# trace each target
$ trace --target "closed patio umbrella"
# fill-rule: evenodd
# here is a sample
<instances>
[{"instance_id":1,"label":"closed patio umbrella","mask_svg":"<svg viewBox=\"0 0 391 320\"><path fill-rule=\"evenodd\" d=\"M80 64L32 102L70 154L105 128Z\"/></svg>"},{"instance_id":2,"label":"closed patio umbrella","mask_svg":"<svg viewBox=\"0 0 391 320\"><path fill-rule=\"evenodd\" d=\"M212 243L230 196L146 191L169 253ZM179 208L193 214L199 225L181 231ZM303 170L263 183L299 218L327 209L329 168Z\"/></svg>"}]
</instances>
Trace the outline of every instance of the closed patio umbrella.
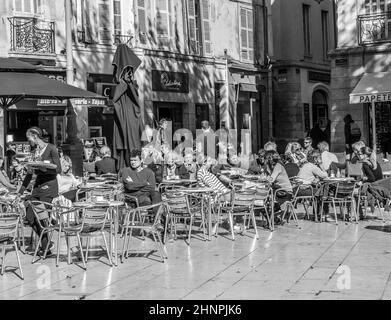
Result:
<instances>
[{"instance_id":1,"label":"closed patio umbrella","mask_svg":"<svg viewBox=\"0 0 391 320\"><path fill-rule=\"evenodd\" d=\"M113 155L117 160L119 169L129 166L129 152L134 149L141 149L141 137L144 127L141 115L141 106L138 98L137 85L133 79L133 75L142 62L126 44L119 44L113 60L114 71L114 77L117 83L115 90L113 102L114 102L114 122L113 145Z\"/></svg>"}]
</instances>

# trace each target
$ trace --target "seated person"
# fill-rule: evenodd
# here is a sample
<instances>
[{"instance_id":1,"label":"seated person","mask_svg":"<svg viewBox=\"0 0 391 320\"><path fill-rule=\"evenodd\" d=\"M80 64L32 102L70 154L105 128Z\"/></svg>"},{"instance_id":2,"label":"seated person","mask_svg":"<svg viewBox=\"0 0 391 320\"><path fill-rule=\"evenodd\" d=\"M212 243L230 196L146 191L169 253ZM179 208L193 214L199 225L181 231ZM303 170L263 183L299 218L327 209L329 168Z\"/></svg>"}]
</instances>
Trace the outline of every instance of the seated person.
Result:
<instances>
[{"instance_id":1,"label":"seated person","mask_svg":"<svg viewBox=\"0 0 391 320\"><path fill-rule=\"evenodd\" d=\"M281 159L279 155L276 151L268 151L265 156L266 158L266 164L268 167L268 171L272 173L266 179L275 186L272 187L275 189L280 189L280 192L277 191L275 200L276 202L275 210L275 214L282 213L281 207L286 201L290 201L293 197L293 191L292 186L287 173L285 169L281 163Z\"/></svg>"},{"instance_id":2,"label":"seated person","mask_svg":"<svg viewBox=\"0 0 391 320\"><path fill-rule=\"evenodd\" d=\"M379 164L376 160L372 151L369 147L362 147L358 155L360 159L361 162L362 160L362 169L364 177L366 177L366 181L371 183L379 180L383 179L383 175L382 170Z\"/></svg>"},{"instance_id":3,"label":"seated person","mask_svg":"<svg viewBox=\"0 0 391 320\"><path fill-rule=\"evenodd\" d=\"M1 156L0 159L0 193L4 193L13 192L17 190L17 187L10 183L9 179L5 172L3 168L4 166L4 160Z\"/></svg>"},{"instance_id":4,"label":"seated person","mask_svg":"<svg viewBox=\"0 0 391 320\"><path fill-rule=\"evenodd\" d=\"M194 180L196 180L197 176L197 166L194 160L194 157L192 153L189 152L185 154L184 159L184 163L183 165L189 175L189 179Z\"/></svg>"},{"instance_id":5,"label":"seated person","mask_svg":"<svg viewBox=\"0 0 391 320\"><path fill-rule=\"evenodd\" d=\"M142 149L142 157L143 167L152 170L155 175L155 179L157 184L161 183L163 179L163 160L161 150L154 147L145 147L143 148Z\"/></svg>"},{"instance_id":6,"label":"seated person","mask_svg":"<svg viewBox=\"0 0 391 320\"><path fill-rule=\"evenodd\" d=\"M333 163L338 163L338 159L336 155L330 152L329 151L329 144L325 141L321 141L323 142L318 143L317 148L318 146L319 151L321 154L322 164L323 170L329 172L330 168L330 165Z\"/></svg>"},{"instance_id":7,"label":"seated person","mask_svg":"<svg viewBox=\"0 0 391 320\"><path fill-rule=\"evenodd\" d=\"M97 175L105 174L110 173L116 174L117 173L116 164L116 160L111 157L111 151L109 147L105 146L103 146L100 150L100 154L102 158L101 160L95 162L95 170Z\"/></svg>"},{"instance_id":8,"label":"seated person","mask_svg":"<svg viewBox=\"0 0 391 320\"><path fill-rule=\"evenodd\" d=\"M61 173L57 175L58 186L59 194L72 201L76 201L76 192L77 192L76 188L81 184L80 180L76 179L72 172L72 162L69 156L65 155L60 159L61 165Z\"/></svg>"},{"instance_id":9,"label":"seated person","mask_svg":"<svg viewBox=\"0 0 391 320\"><path fill-rule=\"evenodd\" d=\"M285 169L287 173L289 178L296 177L298 174L300 169L298 165L299 164L294 163L294 160L292 156L290 155L284 155L283 160L283 164Z\"/></svg>"},{"instance_id":10,"label":"seated person","mask_svg":"<svg viewBox=\"0 0 391 320\"><path fill-rule=\"evenodd\" d=\"M299 143L297 142L289 142L285 150L285 156L291 157L294 163L300 166L300 164L306 157L305 153L303 152L301 147Z\"/></svg>"},{"instance_id":11,"label":"seated person","mask_svg":"<svg viewBox=\"0 0 391 320\"><path fill-rule=\"evenodd\" d=\"M123 183L124 187L125 194L131 195L137 198L139 206L144 206L161 202L161 198L160 193L155 190L156 184L155 176L151 169L143 167L142 163L141 150L132 150L130 154L130 167L127 167L120 170L118 176L119 182Z\"/></svg>"},{"instance_id":12,"label":"seated person","mask_svg":"<svg viewBox=\"0 0 391 320\"><path fill-rule=\"evenodd\" d=\"M213 159L209 158L211 157L200 156L198 160L198 161L200 165L199 169L197 172L197 180L200 186L202 187L206 187L212 189L216 192L220 192L222 194L227 194L231 190L226 187L223 184L214 174L210 172L211 166L213 163Z\"/></svg>"},{"instance_id":13,"label":"seated person","mask_svg":"<svg viewBox=\"0 0 391 320\"><path fill-rule=\"evenodd\" d=\"M308 155L308 153L314 150L312 146L313 142L312 138L310 137L306 137L304 140L304 147L303 151L305 155Z\"/></svg>"},{"instance_id":14,"label":"seated person","mask_svg":"<svg viewBox=\"0 0 391 320\"><path fill-rule=\"evenodd\" d=\"M267 169L265 157L266 152L264 149L260 149L255 159L255 161L250 164L250 167L248 171L248 174L262 174L266 173Z\"/></svg>"},{"instance_id":15,"label":"seated person","mask_svg":"<svg viewBox=\"0 0 391 320\"><path fill-rule=\"evenodd\" d=\"M320 180L328 177L327 172L320 167L322 162L321 161L321 156L318 151L314 150L308 154L307 161L309 162L304 163L301 167L299 172L297 176L298 180L302 182L303 184L310 185Z\"/></svg>"},{"instance_id":16,"label":"seated person","mask_svg":"<svg viewBox=\"0 0 391 320\"><path fill-rule=\"evenodd\" d=\"M272 141L267 141L269 142L266 142L263 149L266 151L277 151L277 147L276 143Z\"/></svg>"},{"instance_id":17,"label":"seated person","mask_svg":"<svg viewBox=\"0 0 391 320\"><path fill-rule=\"evenodd\" d=\"M178 156L175 152L171 152L166 155L165 159L165 163L163 166L163 178L164 180L175 179L189 179L190 175L184 166L180 164L179 154Z\"/></svg>"}]
</instances>

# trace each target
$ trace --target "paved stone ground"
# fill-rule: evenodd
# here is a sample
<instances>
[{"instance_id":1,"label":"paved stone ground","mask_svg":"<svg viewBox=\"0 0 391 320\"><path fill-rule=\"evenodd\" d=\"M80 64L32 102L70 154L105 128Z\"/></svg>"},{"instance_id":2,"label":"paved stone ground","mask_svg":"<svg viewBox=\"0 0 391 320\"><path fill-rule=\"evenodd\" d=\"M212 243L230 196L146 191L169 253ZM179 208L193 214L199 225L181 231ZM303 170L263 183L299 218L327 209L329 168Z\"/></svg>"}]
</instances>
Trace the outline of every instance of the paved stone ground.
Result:
<instances>
[{"instance_id":1,"label":"paved stone ground","mask_svg":"<svg viewBox=\"0 0 391 320\"><path fill-rule=\"evenodd\" d=\"M160 263L156 254L147 256L142 253L154 248L152 241L148 238L144 241L134 239L131 243L132 249L141 253L130 257L117 267L110 267L106 257L97 251L87 264L88 270L84 271L75 264L67 265L65 246L62 238L60 267L56 268L54 256L32 265L30 254L22 255L22 261L25 278L24 282L15 275L12 266L16 266L15 253L7 252L6 272L0 279L0 299L201 299L205 300L214 299L391 299L391 216L387 215L388 221L384 224L379 220L373 219L362 221L358 224L341 222L338 226L332 223L317 223L300 219L300 230L293 224L279 225L273 233L260 227L260 239L256 240L251 236L238 235L236 241L232 241L223 234L209 242L205 242L194 237L190 247L181 239L165 244L169 259L164 263ZM77 253L73 253L74 262L77 263Z\"/></svg>"}]
</instances>

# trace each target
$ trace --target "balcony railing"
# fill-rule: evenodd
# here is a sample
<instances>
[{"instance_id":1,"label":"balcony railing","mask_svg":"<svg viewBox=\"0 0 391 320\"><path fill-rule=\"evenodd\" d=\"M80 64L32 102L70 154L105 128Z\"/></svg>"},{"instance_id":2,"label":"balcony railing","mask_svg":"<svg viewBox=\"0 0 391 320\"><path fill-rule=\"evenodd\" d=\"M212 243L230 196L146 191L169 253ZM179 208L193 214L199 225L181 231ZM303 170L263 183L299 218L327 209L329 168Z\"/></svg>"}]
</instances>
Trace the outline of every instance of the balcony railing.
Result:
<instances>
[{"instance_id":1,"label":"balcony railing","mask_svg":"<svg viewBox=\"0 0 391 320\"><path fill-rule=\"evenodd\" d=\"M11 51L19 53L30 53L51 54L55 53L55 23L37 20L36 18L13 17L7 19L10 21L11 43Z\"/></svg>"},{"instance_id":2,"label":"balcony railing","mask_svg":"<svg viewBox=\"0 0 391 320\"><path fill-rule=\"evenodd\" d=\"M133 38L133 36L131 35L113 34L114 41L114 45L124 44L129 45L131 45L131 42Z\"/></svg>"},{"instance_id":3,"label":"balcony railing","mask_svg":"<svg viewBox=\"0 0 391 320\"><path fill-rule=\"evenodd\" d=\"M359 45L370 44L385 42L391 42L391 12L384 12L386 13L372 14L367 14L358 16L357 23L358 21L359 41Z\"/></svg>"}]
</instances>

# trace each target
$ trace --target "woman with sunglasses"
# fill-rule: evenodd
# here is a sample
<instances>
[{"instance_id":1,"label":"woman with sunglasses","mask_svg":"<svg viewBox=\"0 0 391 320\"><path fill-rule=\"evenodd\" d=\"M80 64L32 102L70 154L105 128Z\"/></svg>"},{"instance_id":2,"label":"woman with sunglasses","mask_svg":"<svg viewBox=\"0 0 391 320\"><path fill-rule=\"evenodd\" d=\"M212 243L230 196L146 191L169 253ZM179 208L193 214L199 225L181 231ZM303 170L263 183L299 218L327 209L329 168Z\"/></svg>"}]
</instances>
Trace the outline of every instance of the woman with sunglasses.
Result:
<instances>
[{"instance_id":1,"label":"woman with sunglasses","mask_svg":"<svg viewBox=\"0 0 391 320\"><path fill-rule=\"evenodd\" d=\"M36 178L30 198L30 200L51 203L58 195L58 185L57 176L61 171L61 164L57 148L53 144L47 143L43 140L43 134L41 129L37 127L32 127L26 131L26 136L30 144L34 149L31 156L34 165L28 165L28 171L26 176L19 191L20 194L22 194L31 181L34 173L36 174ZM36 219L33 211L31 207L28 207L26 213L26 217L33 230L39 235L40 235L42 231L39 223ZM41 249L44 251L48 243L48 238L46 233L41 240ZM45 224L48 223L48 216L41 219L41 224ZM50 253L51 245L49 247L48 255Z\"/></svg>"}]
</instances>

